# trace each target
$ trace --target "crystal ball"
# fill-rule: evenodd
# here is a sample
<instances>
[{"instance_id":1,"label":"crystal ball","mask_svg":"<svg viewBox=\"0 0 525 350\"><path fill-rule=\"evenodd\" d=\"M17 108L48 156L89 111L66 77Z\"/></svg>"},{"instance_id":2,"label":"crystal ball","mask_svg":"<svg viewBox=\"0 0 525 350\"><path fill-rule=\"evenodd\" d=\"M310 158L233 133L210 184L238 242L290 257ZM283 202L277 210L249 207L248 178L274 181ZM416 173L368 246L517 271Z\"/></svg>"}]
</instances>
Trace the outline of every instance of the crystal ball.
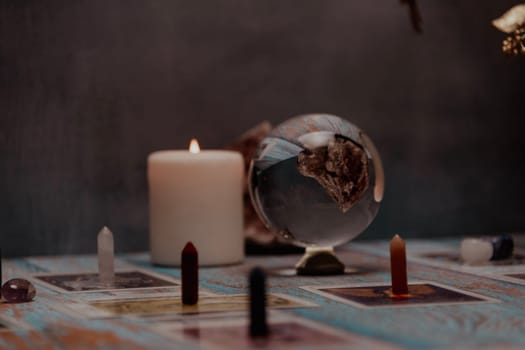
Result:
<instances>
[{"instance_id":1,"label":"crystal ball","mask_svg":"<svg viewBox=\"0 0 525 350\"><path fill-rule=\"evenodd\" d=\"M378 152L372 141L359 127L340 117L326 114L309 114L295 117L280 124L261 142L251 163L249 175L249 190L252 202L260 218L270 230L290 243L309 248L323 248L332 247L348 242L363 232L375 218L384 195L384 175L382 163Z\"/></svg>"}]
</instances>

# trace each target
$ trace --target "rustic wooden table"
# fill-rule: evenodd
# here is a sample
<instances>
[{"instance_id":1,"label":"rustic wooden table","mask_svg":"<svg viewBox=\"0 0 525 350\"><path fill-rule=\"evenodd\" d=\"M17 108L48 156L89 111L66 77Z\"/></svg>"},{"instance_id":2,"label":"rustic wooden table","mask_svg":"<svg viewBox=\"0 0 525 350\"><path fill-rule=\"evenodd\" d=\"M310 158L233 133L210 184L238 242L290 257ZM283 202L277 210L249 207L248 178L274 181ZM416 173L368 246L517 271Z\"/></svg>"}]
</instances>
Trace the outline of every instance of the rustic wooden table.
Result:
<instances>
[{"instance_id":1,"label":"rustic wooden table","mask_svg":"<svg viewBox=\"0 0 525 350\"><path fill-rule=\"evenodd\" d=\"M457 294L450 299L426 299L413 303L397 303L380 296L377 291L390 282L388 242L382 241L349 244L337 252L348 267L346 275L317 277L295 276L292 267L299 256L270 256L248 257L242 265L200 269L201 302L198 308L184 309L180 304L179 269L152 266L146 253L117 256L116 270L134 270L152 273L169 284L149 289L80 292L68 291L45 284L37 276L55 274L76 274L80 271L96 271L96 256L28 257L3 261L3 281L15 277L29 278L38 289L35 301L19 304L1 303L0 308L0 348L4 349L96 349L141 349L164 348L191 349L224 348L254 348L346 349L350 348L421 349L524 349L525 342L525 264L519 251L506 263L481 266L464 266L456 261L459 242L455 240L428 241L408 240L407 245L409 280L416 284L426 280L431 286L440 286ZM275 298L268 301L272 306L269 315L270 323L285 324L286 320L296 322L302 329L277 327L268 343L252 342L246 337L246 299L241 295L247 293L247 275L253 266L262 266L268 273L268 292ZM331 293L340 287L348 287L347 295ZM152 306L143 299L155 300L160 305ZM215 304L225 300L225 305L209 306Z\"/></svg>"}]
</instances>

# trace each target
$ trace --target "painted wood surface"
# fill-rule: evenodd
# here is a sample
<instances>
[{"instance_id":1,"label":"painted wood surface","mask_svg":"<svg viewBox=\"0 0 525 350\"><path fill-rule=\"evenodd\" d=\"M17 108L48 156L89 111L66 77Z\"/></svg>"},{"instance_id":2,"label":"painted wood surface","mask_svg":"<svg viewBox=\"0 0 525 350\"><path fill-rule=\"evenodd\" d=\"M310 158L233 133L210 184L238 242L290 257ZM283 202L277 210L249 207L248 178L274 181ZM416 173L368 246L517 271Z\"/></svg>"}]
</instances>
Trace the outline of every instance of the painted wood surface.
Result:
<instances>
[{"instance_id":1,"label":"painted wood surface","mask_svg":"<svg viewBox=\"0 0 525 350\"><path fill-rule=\"evenodd\" d=\"M342 276L309 277L293 275L292 267L300 256L280 256L248 257L243 264L216 268L201 268L200 273L200 287L217 294L232 294L247 293L247 277L251 267L260 266L268 270L268 292L284 294L320 305L281 311L287 314L306 318L338 330L371 338L388 344L394 348L421 349L521 349L525 347L525 285L498 279L501 274L512 272L525 272L525 265L470 267L464 267L454 270L422 260L420 255L428 251L455 252L459 243L453 240L440 242L420 241L407 241L409 281L423 280L436 282L499 300L492 303L376 309L364 309L334 301L300 288L300 286L333 285L376 282L389 284L390 278L387 242L356 243L342 248L338 254L348 267L348 273ZM81 294L62 294L37 284L37 296L33 302L20 304L1 303L0 308L0 321L8 324L8 329L0 330L0 348L33 349L44 348L77 349L81 348L100 349L144 349L159 348L200 349L199 344L181 343L155 332L148 321L132 318L86 319L78 315L63 312L60 306L80 298ZM96 271L96 258L92 256L65 256L61 257L31 257L3 261L3 280L14 277L29 277L36 273L90 271ZM116 265L117 270L136 267L174 278L180 279L180 269L152 266L148 254L119 255ZM96 298L104 293L90 293L90 297Z\"/></svg>"}]
</instances>

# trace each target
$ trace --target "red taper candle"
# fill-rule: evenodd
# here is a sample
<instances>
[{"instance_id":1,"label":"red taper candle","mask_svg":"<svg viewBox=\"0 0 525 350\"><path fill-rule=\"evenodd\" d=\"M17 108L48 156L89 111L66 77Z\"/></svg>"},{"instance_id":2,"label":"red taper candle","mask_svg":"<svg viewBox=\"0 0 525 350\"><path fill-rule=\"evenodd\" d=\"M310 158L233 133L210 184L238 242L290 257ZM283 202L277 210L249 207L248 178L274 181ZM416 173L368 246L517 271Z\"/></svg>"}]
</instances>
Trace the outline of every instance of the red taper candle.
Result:
<instances>
[{"instance_id":1,"label":"red taper candle","mask_svg":"<svg viewBox=\"0 0 525 350\"><path fill-rule=\"evenodd\" d=\"M195 247L192 242L188 242L185 246L181 254L181 269L182 291L182 300L183 304L188 305L195 305L198 301L198 253Z\"/></svg>"},{"instance_id":2,"label":"red taper candle","mask_svg":"<svg viewBox=\"0 0 525 350\"><path fill-rule=\"evenodd\" d=\"M400 236L396 234L392 239L390 243L391 274L392 292L395 295L399 295L408 294L407 272L406 259L406 253L405 242Z\"/></svg>"}]
</instances>

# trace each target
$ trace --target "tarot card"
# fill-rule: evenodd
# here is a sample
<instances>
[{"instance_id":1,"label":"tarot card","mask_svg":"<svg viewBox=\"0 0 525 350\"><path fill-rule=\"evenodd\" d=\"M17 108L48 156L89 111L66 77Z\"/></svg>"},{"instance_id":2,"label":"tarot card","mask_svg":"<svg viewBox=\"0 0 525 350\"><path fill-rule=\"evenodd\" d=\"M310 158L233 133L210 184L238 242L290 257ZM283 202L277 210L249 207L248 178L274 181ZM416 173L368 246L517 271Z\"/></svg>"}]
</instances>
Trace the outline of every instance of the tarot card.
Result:
<instances>
[{"instance_id":1,"label":"tarot card","mask_svg":"<svg viewBox=\"0 0 525 350\"><path fill-rule=\"evenodd\" d=\"M179 313L175 314L148 314L130 315L129 318L134 319L138 319L152 324L163 323L188 323L201 322L220 319L225 320L244 318L248 318L248 310L244 310L240 311L229 311L221 312L199 313L187 313L183 314Z\"/></svg>"},{"instance_id":2,"label":"tarot card","mask_svg":"<svg viewBox=\"0 0 525 350\"><path fill-rule=\"evenodd\" d=\"M159 298L125 299L119 300L90 300L87 304L77 303L71 303L68 307L77 313L79 313L91 318L100 318L126 316L134 315L140 317L147 315L176 314L194 315L206 313L221 312L242 311L247 310L249 303L249 295L233 294L231 295L220 295L200 297L198 303L194 305L183 305L181 297ZM317 306L318 305L285 295L277 294L268 294L266 302L269 308L293 308Z\"/></svg>"},{"instance_id":3,"label":"tarot card","mask_svg":"<svg viewBox=\"0 0 525 350\"><path fill-rule=\"evenodd\" d=\"M82 296L83 299L98 300L102 300L125 299L129 298L131 299L147 297L173 297L181 295L181 286L175 286L171 287L166 287L150 288L146 290L142 289L125 289L104 291L96 293L87 293Z\"/></svg>"},{"instance_id":4,"label":"tarot card","mask_svg":"<svg viewBox=\"0 0 525 350\"><path fill-rule=\"evenodd\" d=\"M104 283L99 280L97 272L87 272L56 274L37 274L32 276L36 283L41 284L50 289L63 293L75 293L96 292L118 290L128 290L130 289L141 290L164 287L175 287L180 286L180 282L174 279L148 271L137 269L115 272L115 278L114 282L108 283Z\"/></svg>"},{"instance_id":5,"label":"tarot card","mask_svg":"<svg viewBox=\"0 0 525 350\"><path fill-rule=\"evenodd\" d=\"M508 259L489 261L481 265L469 265L464 263L460 257L460 248L457 240L445 240L437 242L436 241L411 239L406 241L407 247L407 260L425 265L443 268L476 275L480 276L484 276L488 273L512 270L523 270L525 263L525 250L515 247L513 256ZM389 249L388 242L381 241L374 243L358 243L352 244L352 248L365 253L387 257ZM514 235L516 241L518 236Z\"/></svg>"},{"instance_id":6,"label":"tarot card","mask_svg":"<svg viewBox=\"0 0 525 350\"><path fill-rule=\"evenodd\" d=\"M393 346L368 338L338 330L310 320L289 315L281 315L274 313L269 313L269 335L265 338L251 339L248 332L248 318L244 317L225 319L217 318L212 320L183 323L172 322L159 324L154 327L158 332L183 342L196 343L205 348L216 349L301 349L305 348L336 349L360 348L365 349L396 349Z\"/></svg>"},{"instance_id":7,"label":"tarot card","mask_svg":"<svg viewBox=\"0 0 525 350\"><path fill-rule=\"evenodd\" d=\"M482 265L466 265L460 257L459 251L455 250L443 250L441 251L421 252L414 255L415 258L434 262L436 264L454 269L459 267L464 268L474 268L481 267L481 268L489 266L494 267L504 266L525 265L525 254L521 251L517 251L510 257L506 259L488 261Z\"/></svg>"},{"instance_id":8,"label":"tarot card","mask_svg":"<svg viewBox=\"0 0 525 350\"><path fill-rule=\"evenodd\" d=\"M159 298L182 297L182 290L181 286L176 286L174 287L166 287L142 289L116 290L105 291L97 293L85 293L80 296L81 299L87 301L121 300L129 299L152 298ZM199 288L199 297L210 296L215 296L216 294L202 288Z\"/></svg>"},{"instance_id":9,"label":"tarot card","mask_svg":"<svg viewBox=\"0 0 525 350\"><path fill-rule=\"evenodd\" d=\"M525 271L521 270L523 271L509 272L505 272L498 274L488 274L485 276L495 279L513 283L518 284L525 285Z\"/></svg>"},{"instance_id":10,"label":"tarot card","mask_svg":"<svg viewBox=\"0 0 525 350\"><path fill-rule=\"evenodd\" d=\"M525 282L525 272L523 273L510 273L504 275L506 276L515 279L517 279Z\"/></svg>"},{"instance_id":11,"label":"tarot card","mask_svg":"<svg viewBox=\"0 0 525 350\"><path fill-rule=\"evenodd\" d=\"M328 298L340 302L361 308L386 308L399 307L422 306L429 306L438 304L477 303L500 302L499 300L474 293L465 291L433 282L421 281L409 283L409 294L405 297L398 297L393 295L391 291L391 285L383 283L372 283L352 284L336 286L305 286L301 288Z\"/></svg>"}]
</instances>

